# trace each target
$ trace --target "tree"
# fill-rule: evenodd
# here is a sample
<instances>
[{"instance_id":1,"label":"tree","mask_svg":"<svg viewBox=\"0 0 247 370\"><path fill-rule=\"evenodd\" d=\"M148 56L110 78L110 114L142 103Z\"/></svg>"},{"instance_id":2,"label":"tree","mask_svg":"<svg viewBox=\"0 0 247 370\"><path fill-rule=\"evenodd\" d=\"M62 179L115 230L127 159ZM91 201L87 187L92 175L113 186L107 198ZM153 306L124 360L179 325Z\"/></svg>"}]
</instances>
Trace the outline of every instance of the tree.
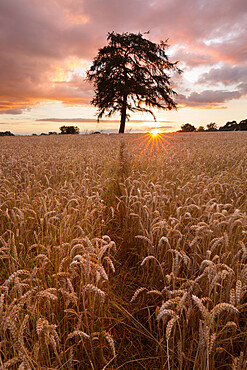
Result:
<instances>
[{"instance_id":1,"label":"tree","mask_svg":"<svg viewBox=\"0 0 247 370\"><path fill-rule=\"evenodd\" d=\"M212 123L207 124L207 131L217 131L217 126L215 122L210 122Z\"/></svg>"},{"instance_id":2,"label":"tree","mask_svg":"<svg viewBox=\"0 0 247 370\"><path fill-rule=\"evenodd\" d=\"M244 119L238 123L234 120L235 121L229 121L223 126L218 129L221 131L246 131L247 129L247 119Z\"/></svg>"},{"instance_id":3,"label":"tree","mask_svg":"<svg viewBox=\"0 0 247 370\"><path fill-rule=\"evenodd\" d=\"M14 134L9 131L4 131L6 132L0 132L0 136L16 136Z\"/></svg>"},{"instance_id":4,"label":"tree","mask_svg":"<svg viewBox=\"0 0 247 370\"><path fill-rule=\"evenodd\" d=\"M199 126L197 130L199 132L204 132L205 130L204 126Z\"/></svg>"},{"instance_id":5,"label":"tree","mask_svg":"<svg viewBox=\"0 0 247 370\"><path fill-rule=\"evenodd\" d=\"M187 123L182 125L181 126L181 132L192 132L196 131L196 130L195 126L190 124L191 123Z\"/></svg>"},{"instance_id":6,"label":"tree","mask_svg":"<svg viewBox=\"0 0 247 370\"><path fill-rule=\"evenodd\" d=\"M109 117L116 112L120 112L121 118L119 133L124 133L126 118L128 118L127 110L134 112L149 112L155 117L150 108L166 109L170 110L176 108L176 104L172 98L176 93L172 88L170 82L170 76L165 72L172 71L181 73L177 66L177 62L173 63L169 61L165 51L168 46L166 42L161 41L160 44L156 44L144 38L142 34L127 33L119 34L111 31L107 36L108 45L99 50L87 75L88 81L93 81L95 89L95 98L91 101L98 109L98 120L105 115Z\"/></svg>"},{"instance_id":7,"label":"tree","mask_svg":"<svg viewBox=\"0 0 247 370\"><path fill-rule=\"evenodd\" d=\"M76 126L64 126L66 125L62 126L59 128L61 132L61 134L79 134L79 128Z\"/></svg>"},{"instance_id":8,"label":"tree","mask_svg":"<svg viewBox=\"0 0 247 370\"><path fill-rule=\"evenodd\" d=\"M247 119L243 119L245 120L240 121L238 125L240 127L238 129L242 131L247 131Z\"/></svg>"},{"instance_id":9,"label":"tree","mask_svg":"<svg viewBox=\"0 0 247 370\"><path fill-rule=\"evenodd\" d=\"M238 129L238 125L236 121L235 120L233 121L229 121L223 126L218 129L221 131L233 131Z\"/></svg>"}]
</instances>

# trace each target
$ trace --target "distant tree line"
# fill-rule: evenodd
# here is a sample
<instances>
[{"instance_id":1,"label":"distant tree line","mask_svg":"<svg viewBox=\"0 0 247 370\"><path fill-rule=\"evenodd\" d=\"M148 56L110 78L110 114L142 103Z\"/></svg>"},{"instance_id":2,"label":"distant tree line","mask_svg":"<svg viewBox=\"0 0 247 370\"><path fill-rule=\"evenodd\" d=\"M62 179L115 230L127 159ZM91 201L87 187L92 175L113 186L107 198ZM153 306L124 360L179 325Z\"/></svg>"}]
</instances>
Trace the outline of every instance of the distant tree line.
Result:
<instances>
[{"instance_id":1,"label":"distant tree line","mask_svg":"<svg viewBox=\"0 0 247 370\"><path fill-rule=\"evenodd\" d=\"M200 126L197 128L193 125L189 123L188 123L181 125L181 130L177 131L180 132L195 132L195 131L199 132L218 131L247 131L247 119L244 119L238 123L235 121L229 121L223 126L218 129L216 123L214 122L208 123L205 129L204 126Z\"/></svg>"},{"instance_id":2,"label":"distant tree line","mask_svg":"<svg viewBox=\"0 0 247 370\"><path fill-rule=\"evenodd\" d=\"M60 132L60 134L79 134L80 131L78 127L76 126L68 126L64 125L59 128ZM49 132L48 134L42 133L39 135L57 135L57 132Z\"/></svg>"},{"instance_id":3,"label":"distant tree line","mask_svg":"<svg viewBox=\"0 0 247 370\"><path fill-rule=\"evenodd\" d=\"M9 131L4 131L6 132L0 132L0 136L16 136L14 134Z\"/></svg>"},{"instance_id":4,"label":"distant tree line","mask_svg":"<svg viewBox=\"0 0 247 370\"><path fill-rule=\"evenodd\" d=\"M80 131L78 127L76 126L68 126L64 125L59 128L60 129L60 133L58 134L79 134ZM40 136L51 135L56 135L59 133L55 132L49 132L47 133L41 133ZM36 136L36 134L33 134L33 136Z\"/></svg>"},{"instance_id":5,"label":"distant tree line","mask_svg":"<svg viewBox=\"0 0 247 370\"><path fill-rule=\"evenodd\" d=\"M68 126L64 125L59 128L60 130L60 134L79 134L80 131L78 127L76 126ZM15 136L14 134L9 131L4 131L6 132L0 132L0 136ZM41 133L40 136L49 135L57 135L57 132L49 132L48 134L46 133ZM32 134L32 136L37 136L37 134Z\"/></svg>"}]
</instances>

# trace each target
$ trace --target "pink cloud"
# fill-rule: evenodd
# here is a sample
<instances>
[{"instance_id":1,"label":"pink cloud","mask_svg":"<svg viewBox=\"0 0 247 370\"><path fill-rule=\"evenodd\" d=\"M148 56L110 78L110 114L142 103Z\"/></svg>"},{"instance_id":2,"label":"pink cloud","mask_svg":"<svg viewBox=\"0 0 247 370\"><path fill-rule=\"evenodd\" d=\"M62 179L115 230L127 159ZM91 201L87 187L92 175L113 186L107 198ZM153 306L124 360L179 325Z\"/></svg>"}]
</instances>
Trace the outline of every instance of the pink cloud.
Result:
<instances>
[{"instance_id":1,"label":"pink cloud","mask_svg":"<svg viewBox=\"0 0 247 370\"><path fill-rule=\"evenodd\" d=\"M206 90L200 93L194 92L187 96L183 95L179 95L177 100L179 104L181 104L184 106L191 107L195 107L207 109L218 108L226 108L221 104L233 99L237 99L241 97L241 93L239 91L211 90Z\"/></svg>"},{"instance_id":2,"label":"pink cloud","mask_svg":"<svg viewBox=\"0 0 247 370\"><path fill-rule=\"evenodd\" d=\"M173 55L173 58L184 63L188 66L194 68L192 67L197 67L202 65L206 65L215 63L218 60L213 55L208 53L208 54L201 48L202 49L197 48L193 50L193 48L189 49L184 47L179 47Z\"/></svg>"},{"instance_id":3,"label":"pink cloud","mask_svg":"<svg viewBox=\"0 0 247 370\"><path fill-rule=\"evenodd\" d=\"M240 91L243 95L247 93L247 64L238 66L236 65L233 66L225 64L219 68L212 68L208 73L204 73L199 79L199 83L207 83L208 85L223 84L226 86L233 85L237 85Z\"/></svg>"},{"instance_id":4,"label":"pink cloud","mask_svg":"<svg viewBox=\"0 0 247 370\"><path fill-rule=\"evenodd\" d=\"M212 70L208 76L208 86L213 75L217 75L218 81L227 84L226 76L233 73L237 77L237 91L223 91L209 93L210 89L202 93L191 92L184 101L199 107L205 103L216 106L231 99L235 99L246 90L246 81L244 73L236 69L246 68L247 50L247 0L220 0L216 1L174 0L127 0L123 1L109 0L21 0L0 0L0 110L5 113L16 114L45 100L57 100L69 104L88 104L93 94L92 89L80 76L73 75L70 80L66 79L59 82L53 82L58 67L66 71L68 58L77 58L90 61L96 55L98 48L105 44L107 32L114 30L118 32L143 32L150 30L149 38L156 42L169 38L169 43L178 46L174 58L186 63L189 68L214 64L220 61L225 61L233 68L232 72L226 70L221 72ZM206 83L206 75L200 77Z\"/></svg>"}]
</instances>

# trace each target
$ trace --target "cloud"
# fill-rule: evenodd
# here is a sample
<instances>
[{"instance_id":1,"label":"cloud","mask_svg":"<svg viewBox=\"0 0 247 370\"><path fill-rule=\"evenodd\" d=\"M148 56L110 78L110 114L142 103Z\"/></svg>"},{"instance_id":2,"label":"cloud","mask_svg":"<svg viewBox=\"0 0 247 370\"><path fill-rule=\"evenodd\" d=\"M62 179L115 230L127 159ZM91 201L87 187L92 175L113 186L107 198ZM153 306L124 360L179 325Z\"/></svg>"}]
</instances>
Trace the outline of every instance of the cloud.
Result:
<instances>
[{"instance_id":1,"label":"cloud","mask_svg":"<svg viewBox=\"0 0 247 370\"><path fill-rule=\"evenodd\" d=\"M155 129L161 130L173 128L175 126L171 125L162 125L160 126L153 126L149 128L150 130Z\"/></svg>"},{"instance_id":2,"label":"cloud","mask_svg":"<svg viewBox=\"0 0 247 370\"><path fill-rule=\"evenodd\" d=\"M226 86L230 86L234 85L238 87L238 91L243 95L247 94L247 64L238 66L237 64L233 66L225 64L218 68L213 68L208 72L203 74L200 78L198 82L202 84L214 85L217 84L222 84Z\"/></svg>"},{"instance_id":3,"label":"cloud","mask_svg":"<svg viewBox=\"0 0 247 370\"><path fill-rule=\"evenodd\" d=\"M177 101L178 99L178 103L184 106L191 107L197 107L206 109L221 108L221 109L225 108L225 106L221 104L224 103L230 100L240 98L242 94L238 91L213 90L206 90L199 93L195 92L193 92L187 96L183 95L179 95Z\"/></svg>"},{"instance_id":4,"label":"cloud","mask_svg":"<svg viewBox=\"0 0 247 370\"><path fill-rule=\"evenodd\" d=\"M210 66L221 61L232 67L237 64L241 67L247 60L247 7L246 0L219 0L215 1L175 0L127 0L123 1L109 0L21 0L0 0L0 110L6 114L15 114L48 100L60 101L66 104L88 105L93 95L92 87L84 81L85 67L96 54L98 49L106 44L106 33L113 30L117 32L144 32L151 29L149 37L152 41L166 40L177 48L172 57L186 64L189 70L202 65ZM237 92L221 92L214 97L223 96L225 101L237 97ZM201 106L202 93L198 99L195 92L190 95L195 105ZM246 89L246 80L242 80L243 73L238 80L240 90ZM225 75L221 74L222 78L218 75L219 81L223 83Z\"/></svg>"},{"instance_id":5,"label":"cloud","mask_svg":"<svg viewBox=\"0 0 247 370\"><path fill-rule=\"evenodd\" d=\"M175 52L173 53L172 57L177 60L180 61L190 67L197 67L203 65L209 65L214 63L218 60L212 54L205 52L205 47L198 48L192 49L192 47L189 51L188 47L185 47L181 45L178 45Z\"/></svg>"},{"instance_id":6,"label":"cloud","mask_svg":"<svg viewBox=\"0 0 247 370\"><path fill-rule=\"evenodd\" d=\"M22 113L23 112L22 109L9 109L5 110L0 110L0 114L8 114L17 115Z\"/></svg>"},{"instance_id":7,"label":"cloud","mask_svg":"<svg viewBox=\"0 0 247 370\"><path fill-rule=\"evenodd\" d=\"M67 122L88 123L97 123L97 119L87 118L44 118L42 119L38 119L35 121L40 122ZM150 123L148 122L152 123L155 121L143 120L129 120L128 123ZM108 120L100 119L100 123L119 123L119 119L117 120ZM174 121L158 121L158 123L174 123ZM162 127L166 127L168 126L164 126Z\"/></svg>"}]
</instances>

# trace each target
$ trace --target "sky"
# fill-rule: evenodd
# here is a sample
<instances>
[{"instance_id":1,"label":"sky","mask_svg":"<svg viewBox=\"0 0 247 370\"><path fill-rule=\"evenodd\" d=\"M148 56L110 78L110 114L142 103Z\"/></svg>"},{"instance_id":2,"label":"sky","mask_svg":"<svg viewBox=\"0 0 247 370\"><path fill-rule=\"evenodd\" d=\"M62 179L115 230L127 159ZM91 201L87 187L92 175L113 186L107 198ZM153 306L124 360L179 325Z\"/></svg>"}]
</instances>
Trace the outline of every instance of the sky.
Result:
<instances>
[{"instance_id":1,"label":"sky","mask_svg":"<svg viewBox=\"0 0 247 370\"><path fill-rule=\"evenodd\" d=\"M119 115L110 120L104 119L97 123L96 116L97 110L90 102L94 95L93 86L85 81L86 73L99 49L107 44L107 32L117 32L150 33L146 37L153 42L168 41L167 55L172 62L178 61L178 67L183 70L182 76L172 76L171 81L177 94L175 100L179 108L175 111L155 111L157 121L155 123L151 115L132 113L130 119L126 124L126 131L145 131L155 127L160 128L165 131L173 131L179 129L181 125L188 122L198 127L215 121L218 127L232 120L240 121L247 118L247 0L242 0L41 0L0 0L0 131L10 131L16 134L27 134L56 131L64 124L78 126L81 132L100 130L107 132L117 130L119 126Z\"/></svg>"}]
</instances>

